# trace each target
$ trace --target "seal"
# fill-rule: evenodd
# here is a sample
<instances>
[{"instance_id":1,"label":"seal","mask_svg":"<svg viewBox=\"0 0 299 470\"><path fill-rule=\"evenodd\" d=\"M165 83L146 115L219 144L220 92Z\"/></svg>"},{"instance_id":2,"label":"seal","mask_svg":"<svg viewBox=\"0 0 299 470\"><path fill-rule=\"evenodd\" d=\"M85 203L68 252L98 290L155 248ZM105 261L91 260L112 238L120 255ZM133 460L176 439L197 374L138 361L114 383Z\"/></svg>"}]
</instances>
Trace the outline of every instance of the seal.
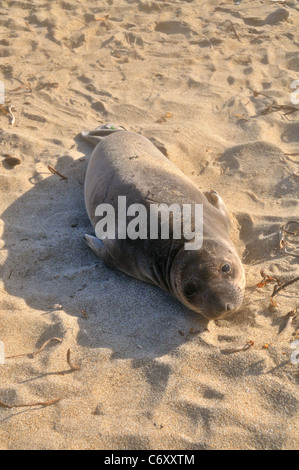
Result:
<instances>
[{"instance_id":1,"label":"seal","mask_svg":"<svg viewBox=\"0 0 299 470\"><path fill-rule=\"evenodd\" d=\"M229 237L230 223L227 209L223 201L216 191L201 192L192 181L147 139L139 134L128 131L123 128L107 124L92 131L81 133L83 138L97 144L91 156L86 173L84 189L85 206L94 229L101 218L96 214L97 207L102 204L110 204L118 217L118 196L126 196L127 204L140 204L149 209L151 204L178 204L203 205L203 240L200 249L185 249L186 238L175 239L172 232L168 239L137 238L121 237L118 232L115 239L108 238L102 239L86 234L83 241L108 265L142 281L156 285L168 292L190 309L210 319L219 319L239 309L243 300L245 285L244 269L235 247Z\"/></svg>"}]
</instances>

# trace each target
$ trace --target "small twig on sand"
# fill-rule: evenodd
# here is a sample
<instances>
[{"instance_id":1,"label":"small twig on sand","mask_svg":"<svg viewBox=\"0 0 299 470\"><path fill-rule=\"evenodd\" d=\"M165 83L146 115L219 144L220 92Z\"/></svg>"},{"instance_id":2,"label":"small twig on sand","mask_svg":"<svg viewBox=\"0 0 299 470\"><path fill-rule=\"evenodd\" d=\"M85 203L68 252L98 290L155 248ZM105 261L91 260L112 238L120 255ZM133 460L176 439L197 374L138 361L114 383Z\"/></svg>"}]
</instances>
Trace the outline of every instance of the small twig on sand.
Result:
<instances>
[{"instance_id":1,"label":"small twig on sand","mask_svg":"<svg viewBox=\"0 0 299 470\"><path fill-rule=\"evenodd\" d=\"M67 354L67 360L68 364L73 372L74 371L80 370L80 366L72 363L71 361L70 354L71 356L71 351L72 350L68 349Z\"/></svg>"},{"instance_id":2,"label":"small twig on sand","mask_svg":"<svg viewBox=\"0 0 299 470\"><path fill-rule=\"evenodd\" d=\"M44 343L38 351L31 353L25 353L16 355L6 356L5 359L17 358L18 357L31 356L35 357L38 354L45 349L45 348L50 342L55 341L62 342L62 340L61 339L57 337L52 337L54 338L51 338Z\"/></svg>"},{"instance_id":3,"label":"small twig on sand","mask_svg":"<svg viewBox=\"0 0 299 470\"><path fill-rule=\"evenodd\" d=\"M290 220L282 227L282 231L285 233L296 236L297 235L299 235L299 223L298 221ZM289 230L289 226L291 225L296 225L298 226L298 230Z\"/></svg>"},{"instance_id":4,"label":"small twig on sand","mask_svg":"<svg viewBox=\"0 0 299 470\"><path fill-rule=\"evenodd\" d=\"M213 50L213 46L210 40L207 36L200 32L200 33L208 42L210 46L210 49Z\"/></svg>"},{"instance_id":5,"label":"small twig on sand","mask_svg":"<svg viewBox=\"0 0 299 470\"><path fill-rule=\"evenodd\" d=\"M299 111L299 107L294 106L290 105L279 105L274 98L262 92L259 92L255 90L252 90L254 98L260 95L272 100L272 103L266 106L266 107L261 113L261 115L266 115L273 112L278 112L282 111L283 112L283 116L287 116L288 115L296 112Z\"/></svg>"},{"instance_id":6,"label":"small twig on sand","mask_svg":"<svg viewBox=\"0 0 299 470\"><path fill-rule=\"evenodd\" d=\"M229 22L231 26L231 28L233 31L235 35L235 36L240 43L241 41L241 40L237 32L236 31L236 30L232 21L231 20L227 20L223 23Z\"/></svg>"},{"instance_id":7,"label":"small twig on sand","mask_svg":"<svg viewBox=\"0 0 299 470\"><path fill-rule=\"evenodd\" d=\"M45 348L50 342L55 341L62 342L62 340L61 339L57 337L52 337L54 338L51 338L44 343L39 350L33 353L33 357L34 357L45 349Z\"/></svg>"},{"instance_id":8,"label":"small twig on sand","mask_svg":"<svg viewBox=\"0 0 299 470\"><path fill-rule=\"evenodd\" d=\"M68 180L68 178L60 173L55 169L49 165L48 166L49 171L53 174L57 174L59 176L64 180Z\"/></svg>"},{"instance_id":9,"label":"small twig on sand","mask_svg":"<svg viewBox=\"0 0 299 470\"><path fill-rule=\"evenodd\" d=\"M244 345L239 347L234 348L230 348L222 351L222 352L228 354L243 351L245 351L252 347L254 345L254 341L250 340Z\"/></svg>"},{"instance_id":10,"label":"small twig on sand","mask_svg":"<svg viewBox=\"0 0 299 470\"><path fill-rule=\"evenodd\" d=\"M10 405L0 401L0 407L12 409L13 408L26 407L39 406L49 406L59 402L61 399L59 398L57 398L52 400L44 402L35 402L27 404L22 404Z\"/></svg>"},{"instance_id":11,"label":"small twig on sand","mask_svg":"<svg viewBox=\"0 0 299 470\"><path fill-rule=\"evenodd\" d=\"M29 82L26 83L21 85L12 90L6 90L5 93L7 95L17 95L25 93L30 93L32 92L32 88Z\"/></svg>"},{"instance_id":12,"label":"small twig on sand","mask_svg":"<svg viewBox=\"0 0 299 470\"><path fill-rule=\"evenodd\" d=\"M292 284L299 281L299 276L295 278L284 283L280 285L276 284L274 287L271 297L272 298L278 294L278 292L279 292L287 287Z\"/></svg>"},{"instance_id":13,"label":"small twig on sand","mask_svg":"<svg viewBox=\"0 0 299 470\"><path fill-rule=\"evenodd\" d=\"M282 231L280 231L279 234L279 245L281 250L288 255L299 258L299 253L297 253L287 250L286 245L285 239L284 239Z\"/></svg>"},{"instance_id":14,"label":"small twig on sand","mask_svg":"<svg viewBox=\"0 0 299 470\"><path fill-rule=\"evenodd\" d=\"M22 354L7 356L5 356L5 359L9 359L14 358L23 357L32 355L32 353L22 353Z\"/></svg>"},{"instance_id":15,"label":"small twig on sand","mask_svg":"<svg viewBox=\"0 0 299 470\"><path fill-rule=\"evenodd\" d=\"M257 97L259 95L263 96L272 100L272 104L276 104L276 101L270 96L262 92L259 92L255 90L252 90L254 97Z\"/></svg>"}]
</instances>

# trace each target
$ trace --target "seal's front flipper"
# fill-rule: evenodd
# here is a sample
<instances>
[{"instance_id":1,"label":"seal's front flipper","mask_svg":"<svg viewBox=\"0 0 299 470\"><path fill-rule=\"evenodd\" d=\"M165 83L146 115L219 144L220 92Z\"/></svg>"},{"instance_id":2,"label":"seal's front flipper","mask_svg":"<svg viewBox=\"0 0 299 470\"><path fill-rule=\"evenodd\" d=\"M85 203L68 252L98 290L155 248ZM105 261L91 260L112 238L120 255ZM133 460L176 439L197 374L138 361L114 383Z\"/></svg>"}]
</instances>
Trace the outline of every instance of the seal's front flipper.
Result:
<instances>
[{"instance_id":1,"label":"seal's front flipper","mask_svg":"<svg viewBox=\"0 0 299 470\"><path fill-rule=\"evenodd\" d=\"M115 264L111 255L105 245L103 241L93 236L87 234L83 237L83 241L89 246L100 259L107 264L115 268Z\"/></svg>"},{"instance_id":2,"label":"seal's front flipper","mask_svg":"<svg viewBox=\"0 0 299 470\"><path fill-rule=\"evenodd\" d=\"M81 133L81 137L90 142L96 145L101 141L107 136L114 132L126 130L124 127L115 125L110 123L107 124L103 125L102 125L91 131L82 131Z\"/></svg>"},{"instance_id":3,"label":"seal's front flipper","mask_svg":"<svg viewBox=\"0 0 299 470\"><path fill-rule=\"evenodd\" d=\"M227 222L228 226L228 230L230 230L230 219L228 210L223 200L215 190L212 190L208 192L204 192L205 195L210 203L220 211L224 216Z\"/></svg>"}]
</instances>

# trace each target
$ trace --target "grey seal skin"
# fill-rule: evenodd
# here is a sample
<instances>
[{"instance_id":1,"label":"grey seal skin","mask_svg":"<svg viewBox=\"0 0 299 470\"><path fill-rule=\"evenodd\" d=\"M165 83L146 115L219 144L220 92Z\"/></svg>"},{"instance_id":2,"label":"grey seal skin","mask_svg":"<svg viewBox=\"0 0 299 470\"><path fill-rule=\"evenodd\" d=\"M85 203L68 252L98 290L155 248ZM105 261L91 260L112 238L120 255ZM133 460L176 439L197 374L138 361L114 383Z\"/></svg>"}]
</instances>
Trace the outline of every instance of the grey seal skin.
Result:
<instances>
[{"instance_id":1,"label":"grey seal skin","mask_svg":"<svg viewBox=\"0 0 299 470\"><path fill-rule=\"evenodd\" d=\"M118 196L126 196L128 206L134 203L144 204L148 211L150 204L192 204L203 204L203 246L197 250L188 250L184 248L185 238L176 240L171 237L167 239L116 239L107 239L102 240L90 235L85 235L85 242L108 265L138 279L158 286L168 292L190 309L203 315L209 319L219 319L237 310L242 304L245 286L245 276L243 266L236 250L229 237L230 224L227 211L224 203L216 191L202 193L189 178L185 175L145 137L115 126L106 125L89 132L85 132L81 134L85 139L97 144L91 156L86 173L84 191L85 203L88 215L94 228L100 219L95 213L97 206L103 203L111 203L117 215Z\"/></svg>"}]
</instances>

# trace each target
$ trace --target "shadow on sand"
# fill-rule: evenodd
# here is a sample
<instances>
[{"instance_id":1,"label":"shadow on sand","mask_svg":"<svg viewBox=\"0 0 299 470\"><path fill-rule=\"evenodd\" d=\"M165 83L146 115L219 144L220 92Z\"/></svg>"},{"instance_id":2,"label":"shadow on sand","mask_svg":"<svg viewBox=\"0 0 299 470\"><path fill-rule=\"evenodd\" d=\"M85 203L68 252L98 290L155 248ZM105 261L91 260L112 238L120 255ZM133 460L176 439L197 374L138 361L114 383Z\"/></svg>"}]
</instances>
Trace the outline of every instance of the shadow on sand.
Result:
<instances>
[{"instance_id":1,"label":"shadow on sand","mask_svg":"<svg viewBox=\"0 0 299 470\"><path fill-rule=\"evenodd\" d=\"M115 271L104 265L81 240L83 233L94 233L84 206L83 189L84 179L88 158L92 151L92 146L84 142L78 137L76 141L79 151L86 155L86 159L73 160L70 156L60 157L55 168L62 174L68 177L67 181L60 179L58 175L52 175L43 180L37 173L31 177L32 188L9 206L2 216L5 225L3 237L8 255L5 263L1 268L1 275L7 292L11 295L24 299L30 308L40 311L40 315L46 314L53 315L54 305L59 303L63 309L55 313L55 318L60 315L69 315L77 318L78 328L76 340L79 345L95 348L111 348L115 357L156 357L167 353L186 340L179 334L178 329L187 333L191 327L203 330L206 324L204 319L181 306L177 301L160 289L136 280L120 272ZM81 314L82 310L87 313L87 319ZM53 332L57 333L53 324Z\"/></svg>"}]
</instances>

